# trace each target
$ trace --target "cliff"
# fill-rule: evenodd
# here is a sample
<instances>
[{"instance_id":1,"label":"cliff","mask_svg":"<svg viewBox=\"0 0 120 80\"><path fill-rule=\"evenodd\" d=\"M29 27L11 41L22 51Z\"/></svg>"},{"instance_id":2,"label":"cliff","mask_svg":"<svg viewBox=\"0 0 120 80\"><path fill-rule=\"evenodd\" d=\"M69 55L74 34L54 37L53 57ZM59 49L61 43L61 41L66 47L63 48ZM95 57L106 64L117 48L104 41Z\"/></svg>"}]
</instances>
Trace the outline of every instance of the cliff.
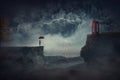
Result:
<instances>
[{"instance_id":1,"label":"cliff","mask_svg":"<svg viewBox=\"0 0 120 80\"><path fill-rule=\"evenodd\" d=\"M106 61L110 61L108 62L113 61L120 61L119 57L120 59L120 33L102 33L98 35L92 35L92 34L87 36L87 38L86 45L82 48L81 52L81 56L83 57L86 62L102 62L104 63Z\"/></svg>"},{"instance_id":2,"label":"cliff","mask_svg":"<svg viewBox=\"0 0 120 80\"><path fill-rule=\"evenodd\" d=\"M33 67L36 63L36 65L38 64L43 65L44 61L44 56L43 51L44 47L42 46L37 46L33 47L0 47L0 69L5 70L11 69L10 70L19 68L22 67L20 68L29 67Z\"/></svg>"}]
</instances>

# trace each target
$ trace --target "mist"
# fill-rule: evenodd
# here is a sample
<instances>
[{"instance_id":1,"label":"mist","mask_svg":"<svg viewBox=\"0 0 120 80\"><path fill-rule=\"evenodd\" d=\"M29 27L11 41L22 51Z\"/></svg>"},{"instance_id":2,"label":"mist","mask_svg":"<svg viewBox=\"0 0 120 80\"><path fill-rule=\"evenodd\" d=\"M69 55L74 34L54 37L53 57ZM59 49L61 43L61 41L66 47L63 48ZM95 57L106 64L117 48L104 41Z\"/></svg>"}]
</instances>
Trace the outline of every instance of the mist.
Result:
<instances>
[{"instance_id":1,"label":"mist","mask_svg":"<svg viewBox=\"0 0 120 80\"><path fill-rule=\"evenodd\" d=\"M99 2L95 1L92 2L88 0L88 1L80 3L74 2L67 3L64 7L61 3L55 3L57 4L52 3L48 3L44 6L42 5L41 7L37 5L37 6L26 5L18 6L15 8L13 13L14 15L12 19L12 24L10 25L11 33L11 39L9 43L5 44L7 46L39 46L38 41L38 37L42 35L42 36L46 37L45 38L42 43L45 49L44 52L45 55L50 55L48 56L56 55L68 57L71 57L80 56L80 52L81 48L85 45L87 35L92 33L91 32L92 20L97 20L101 22L105 22L105 24L100 24L101 32L110 31L119 31L119 27L118 29L113 29L112 25L113 25L116 23L111 10L106 8L102 8L105 6L102 7L103 3L98 1ZM120 24L116 24L114 27L118 26ZM115 21L113 22L111 24L111 21ZM79 8L78 6L79 4Z\"/></svg>"}]
</instances>

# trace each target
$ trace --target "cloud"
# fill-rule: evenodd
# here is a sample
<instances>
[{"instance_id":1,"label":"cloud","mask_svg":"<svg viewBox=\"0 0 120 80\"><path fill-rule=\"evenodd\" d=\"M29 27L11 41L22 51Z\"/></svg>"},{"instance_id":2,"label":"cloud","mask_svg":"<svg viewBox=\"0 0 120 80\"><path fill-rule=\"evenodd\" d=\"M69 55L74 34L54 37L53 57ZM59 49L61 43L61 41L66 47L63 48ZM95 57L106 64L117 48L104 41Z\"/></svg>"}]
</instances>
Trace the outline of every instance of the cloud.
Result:
<instances>
[{"instance_id":1,"label":"cloud","mask_svg":"<svg viewBox=\"0 0 120 80\"><path fill-rule=\"evenodd\" d=\"M45 36L44 43L45 51L45 55L62 55L68 57L79 56L80 54L80 49L85 43L86 36L90 31L89 32L90 26L90 19L84 18L87 20L83 20L80 16L85 15L85 13L80 15L78 15L74 13L71 12L66 14L65 11L62 10L57 13L58 14L52 15L51 21L44 18L42 18L37 21L30 22L26 22L19 20L17 20L18 22L21 21L20 22L17 26L15 31L11 32L13 33L11 42L11 46L39 46L38 41L38 37L41 35ZM20 19L22 18L18 18L16 19ZM22 19L24 20L23 16ZM85 17L87 17L86 15Z\"/></svg>"},{"instance_id":2,"label":"cloud","mask_svg":"<svg viewBox=\"0 0 120 80\"><path fill-rule=\"evenodd\" d=\"M20 9L19 10L16 14L16 15L13 19L14 23L17 23L16 27L11 26L12 33L11 46L38 46L38 37L41 35L45 36L44 42L45 50L45 54L48 55L63 55L68 57L73 56L79 56L80 54L80 49L85 45L87 34L91 34L91 23L93 19L95 19L101 21L106 20L106 21L111 18L112 18L111 14L108 10L101 8L103 9L100 9L94 5L88 3L90 7L88 8L91 10L86 9L85 5L87 5L86 3L83 7L74 11L71 10L71 6L69 4L69 10L63 9L60 5L59 3L59 6L54 6L50 4L48 6L50 7L40 8L33 8L28 11L29 10L26 10L27 7ZM101 25L101 30L104 31L106 30L105 25ZM51 7L50 9L48 8Z\"/></svg>"}]
</instances>

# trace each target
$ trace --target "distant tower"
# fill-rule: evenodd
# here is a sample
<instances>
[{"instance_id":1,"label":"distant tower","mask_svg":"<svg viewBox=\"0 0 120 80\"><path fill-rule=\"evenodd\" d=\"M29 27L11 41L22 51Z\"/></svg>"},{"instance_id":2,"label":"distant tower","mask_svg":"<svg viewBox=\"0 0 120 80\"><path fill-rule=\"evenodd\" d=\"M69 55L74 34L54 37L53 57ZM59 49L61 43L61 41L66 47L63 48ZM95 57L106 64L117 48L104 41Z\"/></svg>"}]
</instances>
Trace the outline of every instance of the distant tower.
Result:
<instances>
[{"instance_id":1,"label":"distant tower","mask_svg":"<svg viewBox=\"0 0 120 80\"><path fill-rule=\"evenodd\" d=\"M92 34L96 35L99 34L99 22L95 20L93 20L92 23Z\"/></svg>"},{"instance_id":2,"label":"distant tower","mask_svg":"<svg viewBox=\"0 0 120 80\"><path fill-rule=\"evenodd\" d=\"M0 17L0 43L6 42L9 41L10 34L10 30L8 26L9 26L8 20L4 17Z\"/></svg>"},{"instance_id":3,"label":"distant tower","mask_svg":"<svg viewBox=\"0 0 120 80\"><path fill-rule=\"evenodd\" d=\"M44 36L40 36L39 39L39 46L41 46L41 42L44 38Z\"/></svg>"}]
</instances>

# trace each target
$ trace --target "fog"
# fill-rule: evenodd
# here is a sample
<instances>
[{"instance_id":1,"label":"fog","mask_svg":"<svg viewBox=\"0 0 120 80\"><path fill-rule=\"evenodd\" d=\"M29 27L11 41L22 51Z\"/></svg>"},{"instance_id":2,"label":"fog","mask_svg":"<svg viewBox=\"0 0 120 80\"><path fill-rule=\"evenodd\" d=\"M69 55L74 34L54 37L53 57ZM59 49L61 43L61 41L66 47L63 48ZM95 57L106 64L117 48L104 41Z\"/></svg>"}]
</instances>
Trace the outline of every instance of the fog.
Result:
<instances>
[{"instance_id":1,"label":"fog","mask_svg":"<svg viewBox=\"0 0 120 80\"><path fill-rule=\"evenodd\" d=\"M11 32L11 39L9 45L7 44L4 45L9 46L39 46L38 41L38 37L42 35L43 36L46 38L42 41L42 45L43 45L45 49L44 51L45 55L60 55L68 57L71 57L80 56L80 52L81 48L85 45L87 35L92 33L91 32L92 20L97 20L101 22L102 23L103 22L106 24L100 24L100 26L101 32L108 31L114 31L118 30L119 32L119 28L117 29L113 29L113 25L116 23L113 15L112 11L106 8L101 6L103 3L101 2L97 4L95 4L95 1L92 2L88 0L85 4L83 1L79 7L78 8L79 3L78 5L76 1L73 3L71 2L64 6L61 5L63 4L57 3L48 3L44 6L34 6L26 5L16 6L16 7L13 13L14 15L12 19L12 22L10 26ZM114 27L118 26L120 24L116 24ZM76 5L77 6L72 6L72 5ZM113 21L112 23L110 22Z\"/></svg>"}]
</instances>

